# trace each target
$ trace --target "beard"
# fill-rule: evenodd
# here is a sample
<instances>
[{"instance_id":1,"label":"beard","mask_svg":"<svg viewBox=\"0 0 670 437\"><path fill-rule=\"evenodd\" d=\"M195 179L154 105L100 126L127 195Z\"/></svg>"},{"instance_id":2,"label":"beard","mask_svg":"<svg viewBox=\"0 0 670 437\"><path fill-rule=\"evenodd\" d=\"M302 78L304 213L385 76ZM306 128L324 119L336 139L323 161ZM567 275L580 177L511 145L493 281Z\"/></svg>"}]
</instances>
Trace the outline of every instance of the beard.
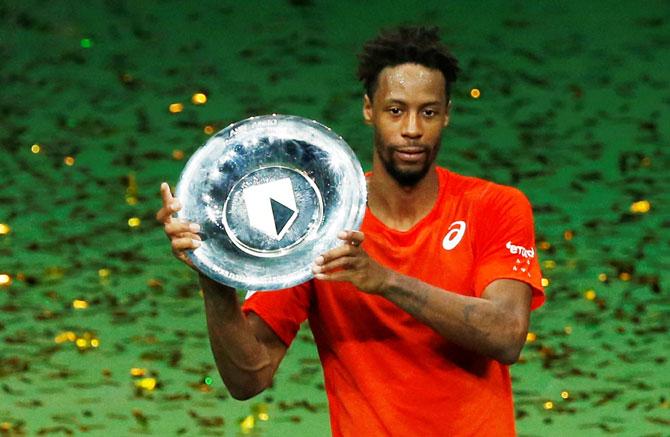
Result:
<instances>
[{"instance_id":1,"label":"beard","mask_svg":"<svg viewBox=\"0 0 670 437\"><path fill-rule=\"evenodd\" d=\"M413 187L419 183L427 174L435 160L441 144L441 137L433 146L419 143L411 145L414 148L422 148L425 155L425 160L419 165L408 168L402 168L400 163L394 158L394 151L402 149L402 146L390 144L385 144L379 134L375 131L375 148L382 164L389 175L402 187Z\"/></svg>"}]
</instances>

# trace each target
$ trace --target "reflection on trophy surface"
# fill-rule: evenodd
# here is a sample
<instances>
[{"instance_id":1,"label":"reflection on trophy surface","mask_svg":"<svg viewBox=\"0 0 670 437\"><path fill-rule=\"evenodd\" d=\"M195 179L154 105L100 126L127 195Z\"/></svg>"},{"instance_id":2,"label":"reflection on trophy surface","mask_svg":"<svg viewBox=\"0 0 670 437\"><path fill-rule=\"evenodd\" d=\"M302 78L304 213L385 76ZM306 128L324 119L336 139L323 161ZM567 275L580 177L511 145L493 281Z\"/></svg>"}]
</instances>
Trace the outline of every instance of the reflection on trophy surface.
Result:
<instances>
[{"instance_id":1,"label":"reflection on trophy surface","mask_svg":"<svg viewBox=\"0 0 670 437\"><path fill-rule=\"evenodd\" d=\"M224 284L245 289L278 289L298 284L312 277L310 266L314 257L338 245L337 233L343 229L357 229L361 224L365 209L366 195L365 180L360 163L346 142L330 129L315 121L288 115L269 115L251 118L232 124L212 137L192 156L182 173L177 188L177 196L184 205L178 216L201 225L202 245L189 254L193 264L206 275Z\"/></svg>"}]
</instances>

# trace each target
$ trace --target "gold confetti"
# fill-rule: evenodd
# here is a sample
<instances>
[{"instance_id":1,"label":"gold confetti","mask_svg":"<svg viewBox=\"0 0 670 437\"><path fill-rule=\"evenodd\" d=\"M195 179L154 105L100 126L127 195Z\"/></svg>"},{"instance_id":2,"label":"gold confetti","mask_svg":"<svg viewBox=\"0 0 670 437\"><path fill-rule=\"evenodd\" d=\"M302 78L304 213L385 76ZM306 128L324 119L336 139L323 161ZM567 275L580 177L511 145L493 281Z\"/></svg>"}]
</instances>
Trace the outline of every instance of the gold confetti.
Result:
<instances>
[{"instance_id":1,"label":"gold confetti","mask_svg":"<svg viewBox=\"0 0 670 437\"><path fill-rule=\"evenodd\" d=\"M536 342L537 336L536 334L532 332L528 332L527 334L526 341L528 343Z\"/></svg>"},{"instance_id":2,"label":"gold confetti","mask_svg":"<svg viewBox=\"0 0 670 437\"><path fill-rule=\"evenodd\" d=\"M248 416L241 420L240 423L240 429L242 433L243 434L247 434L251 433L254 429L255 425L255 419L253 415L248 415Z\"/></svg>"},{"instance_id":3,"label":"gold confetti","mask_svg":"<svg viewBox=\"0 0 670 437\"><path fill-rule=\"evenodd\" d=\"M147 369L145 368L131 368L130 370L130 374L133 376L138 377L143 376L147 373Z\"/></svg>"},{"instance_id":4,"label":"gold confetti","mask_svg":"<svg viewBox=\"0 0 670 437\"><path fill-rule=\"evenodd\" d=\"M545 251L550 249L552 244L546 241L541 241L538 246L539 246L540 249Z\"/></svg>"},{"instance_id":5,"label":"gold confetti","mask_svg":"<svg viewBox=\"0 0 670 437\"><path fill-rule=\"evenodd\" d=\"M150 278L147 282L147 285L151 288L159 288L163 287L163 282L158 279L154 278Z\"/></svg>"},{"instance_id":6,"label":"gold confetti","mask_svg":"<svg viewBox=\"0 0 670 437\"><path fill-rule=\"evenodd\" d=\"M193 94L192 98L191 100L193 104L198 105L202 105L206 103L207 101L207 97L204 93L200 92Z\"/></svg>"},{"instance_id":7,"label":"gold confetti","mask_svg":"<svg viewBox=\"0 0 670 437\"><path fill-rule=\"evenodd\" d=\"M75 162L75 158L71 156L68 156L64 158L64 161L65 165L69 166L73 166Z\"/></svg>"},{"instance_id":8,"label":"gold confetti","mask_svg":"<svg viewBox=\"0 0 670 437\"><path fill-rule=\"evenodd\" d=\"M554 403L552 401L548 401L543 404L544 409L549 410L553 409L554 407Z\"/></svg>"},{"instance_id":9,"label":"gold confetti","mask_svg":"<svg viewBox=\"0 0 670 437\"><path fill-rule=\"evenodd\" d=\"M182 160L184 157L184 153L182 150L176 149L172 151L172 158L175 160Z\"/></svg>"},{"instance_id":10,"label":"gold confetti","mask_svg":"<svg viewBox=\"0 0 670 437\"><path fill-rule=\"evenodd\" d=\"M478 99L481 95L480 89L474 88L470 90L470 96L475 99Z\"/></svg>"},{"instance_id":11,"label":"gold confetti","mask_svg":"<svg viewBox=\"0 0 670 437\"><path fill-rule=\"evenodd\" d=\"M598 280L601 282L605 282L609 279L608 278L607 274L604 273L600 273L598 276Z\"/></svg>"},{"instance_id":12,"label":"gold confetti","mask_svg":"<svg viewBox=\"0 0 670 437\"><path fill-rule=\"evenodd\" d=\"M263 402L263 403L256 404L252 407L252 411L256 418L261 421L269 421L268 404L267 404Z\"/></svg>"},{"instance_id":13,"label":"gold confetti","mask_svg":"<svg viewBox=\"0 0 670 437\"><path fill-rule=\"evenodd\" d=\"M111 272L110 269L106 268L102 268L98 270L98 274L100 278L105 278L109 277Z\"/></svg>"},{"instance_id":14,"label":"gold confetti","mask_svg":"<svg viewBox=\"0 0 670 437\"><path fill-rule=\"evenodd\" d=\"M131 205L135 205L137 202L138 190L138 186L135 173L131 171L127 177L126 200L127 204Z\"/></svg>"},{"instance_id":15,"label":"gold confetti","mask_svg":"<svg viewBox=\"0 0 670 437\"><path fill-rule=\"evenodd\" d=\"M89 305L87 301L79 299L75 299L72 303L72 307L75 309L84 309L88 308Z\"/></svg>"},{"instance_id":16,"label":"gold confetti","mask_svg":"<svg viewBox=\"0 0 670 437\"><path fill-rule=\"evenodd\" d=\"M9 225L2 223L0 223L0 235L6 235L10 233L11 231L11 229Z\"/></svg>"},{"instance_id":17,"label":"gold confetti","mask_svg":"<svg viewBox=\"0 0 670 437\"><path fill-rule=\"evenodd\" d=\"M31 151L33 154L37 154L41 152L41 146L38 144L33 144L31 147Z\"/></svg>"},{"instance_id":18,"label":"gold confetti","mask_svg":"<svg viewBox=\"0 0 670 437\"><path fill-rule=\"evenodd\" d=\"M152 391L156 388L157 384L157 382L156 378L148 377L139 380L135 382L135 386L138 388L148 391Z\"/></svg>"},{"instance_id":19,"label":"gold confetti","mask_svg":"<svg viewBox=\"0 0 670 437\"><path fill-rule=\"evenodd\" d=\"M590 289L584 293L585 298L588 300L593 301L597 296L597 295L595 291L596 290Z\"/></svg>"},{"instance_id":20,"label":"gold confetti","mask_svg":"<svg viewBox=\"0 0 670 437\"><path fill-rule=\"evenodd\" d=\"M132 228L139 227L141 224L141 219L137 217L130 217L132 218L128 219L128 226Z\"/></svg>"},{"instance_id":21,"label":"gold confetti","mask_svg":"<svg viewBox=\"0 0 670 437\"><path fill-rule=\"evenodd\" d=\"M619 274L619 279L626 282L631 280L632 276L630 273L626 272L623 272Z\"/></svg>"},{"instance_id":22,"label":"gold confetti","mask_svg":"<svg viewBox=\"0 0 670 437\"><path fill-rule=\"evenodd\" d=\"M546 269L554 269L556 266L556 262L553 260L547 260L543 261L543 268Z\"/></svg>"},{"instance_id":23,"label":"gold confetti","mask_svg":"<svg viewBox=\"0 0 670 437\"><path fill-rule=\"evenodd\" d=\"M542 286L545 287L549 286L550 284L550 280L547 278L542 278L541 281Z\"/></svg>"},{"instance_id":24,"label":"gold confetti","mask_svg":"<svg viewBox=\"0 0 670 437\"><path fill-rule=\"evenodd\" d=\"M0 274L0 286L2 286L7 287L11 285L12 281L12 279L10 275L8 274Z\"/></svg>"},{"instance_id":25,"label":"gold confetti","mask_svg":"<svg viewBox=\"0 0 670 437\"><path fill-rule=\"evenodd\" d=\"M91 348L97 348L100 344L99 340L93 333L89 332L85 332L80 336L71 331L67 331L60 334L56 337L56 343L62 343L66 341L70 342L74 342L79 351L82 352L90 349Z\"/></svg>"},{"instance_id":26,"label":"gold confetti","mask_svg":"<svg viewBox=\"0 0 670 437\"><path fill-rule=\"evenodd\" d=\"M565 326L564 328L564 332L568 335L572 334L573 330L574 329L570 326Z\"/></svg>"},{"instance_id":27,"label":"gold confetti","mask_svg":"<svg viewBox=\"0 0 670 437\"><path fill-rule=\"evenodd\" d=\"M211 125L206 125L203 130L205 134L210 135L214 132L214 127Z\"/></svg>"},{"instance_id":28,"label":"gold confetti","mask_svg":"<svg viewBox=\"0 0 670 437\"><path fill-rule=\"evenodd\" d=\"M184 107L182 103L173 103L169 105L169 112L174 114L175 113L179 113L183 111Z\"/></svg>"},{"instance_id":29,"label":"gold confetti","mask_svg":"<svg viewBox=\"0 0 670 437\"><path fill-rule=\"evenodd\" d=\"M566 399L568 399L570 395L569 396L569 392L564 390L565 391L562 391L560 395L561 395L561 398Z\"/></svg>"},{"instance_id":30,"label":"gold confetti","mask_svg":"<svg viewBox=\"0 0 670 437\"><path fill-rule=\"evenodd\" d=\"M643 214L649 212L651 208L651 203L647 200L641 200L631 204L630 208L630 212L631 212L635 214Z\"/></svg>"},{"instance_id":31,"label":"gold confetti","mask_svg":"<svg viewBox=\"0 0 670 437\"><path fill-rule=\"evenodd\" d=\"M565 240L567 241L571 241L572 240L574 236L574 232L571 230L566 230L563 235Z\"/></svg>"},{"instance_id":32,"label":"gold confetti","mask_svg":"<svg viewBox=\"0 0 670 437\"><path fill-rule=\"evenodd\" d=\"M54 339L55 342L59 344L61 343L68 342L74 342L77 338L76 334L72 331L66 331L59 333Z\"/></svg>"}]
</instances>

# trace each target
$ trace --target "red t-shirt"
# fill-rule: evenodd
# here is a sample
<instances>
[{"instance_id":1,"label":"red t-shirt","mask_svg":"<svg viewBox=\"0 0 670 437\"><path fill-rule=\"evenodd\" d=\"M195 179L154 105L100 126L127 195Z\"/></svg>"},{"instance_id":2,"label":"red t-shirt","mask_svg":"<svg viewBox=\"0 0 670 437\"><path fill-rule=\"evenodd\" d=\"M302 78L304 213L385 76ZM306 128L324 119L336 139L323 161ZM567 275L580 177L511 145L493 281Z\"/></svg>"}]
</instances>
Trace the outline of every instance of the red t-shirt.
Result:
<instances>
[{"instance_id":1,"label":"red t-shirt","mask_svg":"<svg viewBox=\"0 0 670 437\"><path fill-rule=\"evenodd\" d=\"M254 293L244 302L243 310L257 313L288 347L304 320L309 319L324 371L325 386L329 402L332 434L336 436L510 436L515 434L512 394L508 367L451 343L383 297L363 293L349 283L312 280L287 290ZM501 278L515 279L529 284L533 288L532 309L540 306L545 299L534 241L534 227L530 204L520 191L479 179L459 175L438 167L439 196L431 212L411 229L403 232L388 228L367 209L361 229L365 234L363 247L372 258L391 269L454 293L479 297L490 282Z\"/></svg>"}]
</instances>

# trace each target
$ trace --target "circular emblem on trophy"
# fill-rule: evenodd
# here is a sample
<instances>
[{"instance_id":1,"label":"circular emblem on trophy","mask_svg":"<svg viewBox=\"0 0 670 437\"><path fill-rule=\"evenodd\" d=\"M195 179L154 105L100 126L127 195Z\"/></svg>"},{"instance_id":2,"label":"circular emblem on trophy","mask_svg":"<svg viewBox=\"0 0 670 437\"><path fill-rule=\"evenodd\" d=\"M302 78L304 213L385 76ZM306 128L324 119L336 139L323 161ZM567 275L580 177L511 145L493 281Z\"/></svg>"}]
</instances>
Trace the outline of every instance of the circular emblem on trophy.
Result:
<instances>
[{"instance_id":1,"label":"circular emblem on trophy","mask_svg":"<svg viewBox=\"0 0 670 437\"><path fill-rule=\"evenodd\" d=\"M323 201L318 187L304 172L284 166L268 166L252 171L240 179L232 188L224 205L223 224L233 243L242 250L252 255L264 257L274 257L284 255L301 242L320 225L323 217Z\"/></svg>"}]
</instances>

